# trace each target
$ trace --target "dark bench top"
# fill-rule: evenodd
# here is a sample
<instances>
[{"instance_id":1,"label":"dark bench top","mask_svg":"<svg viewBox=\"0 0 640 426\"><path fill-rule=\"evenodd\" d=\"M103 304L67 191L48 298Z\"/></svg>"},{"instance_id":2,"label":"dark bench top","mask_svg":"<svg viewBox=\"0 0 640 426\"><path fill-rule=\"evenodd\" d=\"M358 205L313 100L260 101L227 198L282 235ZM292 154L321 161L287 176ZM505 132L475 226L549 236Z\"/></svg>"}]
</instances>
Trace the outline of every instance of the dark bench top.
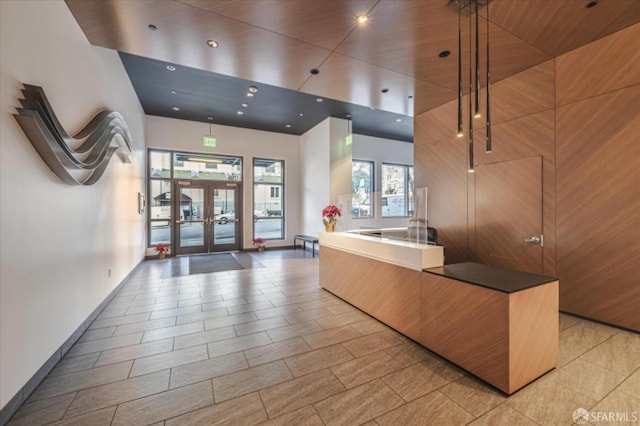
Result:
<instances>
[{"instance_id":1,"label":"dark bench top","mask_svg":"<svg viewBox=\"0 0 640 426\"><path fill-rule=\"evenodd\" d=\"M541 275L514 271L492 266L469 262L447 265L440 267L424 269L423 271L427 273L433 274L502 292L511 293L556 281L557 278Z\"/></svg>"},{"instance_id":2,"label":"dark bench top","mask_svg":"<svg viewBox=\"0 0 640 426\"><path fill-rule=\"evenodd\" d=\"M319 239L316 237L305 235L295 235L294 238L294 240L300 239L298 240L303 240L311 242L319 242Z\"/></svg>"}]
</instances>

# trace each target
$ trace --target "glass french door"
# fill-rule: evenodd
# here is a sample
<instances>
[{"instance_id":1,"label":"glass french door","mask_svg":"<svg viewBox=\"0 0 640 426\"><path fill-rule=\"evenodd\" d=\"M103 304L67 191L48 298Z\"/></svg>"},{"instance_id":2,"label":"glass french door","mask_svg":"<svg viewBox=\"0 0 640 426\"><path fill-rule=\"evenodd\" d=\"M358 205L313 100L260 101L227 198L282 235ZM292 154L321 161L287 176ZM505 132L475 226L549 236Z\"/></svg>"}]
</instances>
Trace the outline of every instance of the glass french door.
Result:
<instances>
[{"instance_id":1,"label":"glass french door","mask_svg":"<svg viewBox=\"0 0 640 426\"><path fill-rule=\"evenodd\" d=\"M174 246L176 255L208 253L224 251L241 250L241 186L237 183L189 181L176 181L174 191L175 197L173 203L176 221Z\"/></svg>"}]
</instances>

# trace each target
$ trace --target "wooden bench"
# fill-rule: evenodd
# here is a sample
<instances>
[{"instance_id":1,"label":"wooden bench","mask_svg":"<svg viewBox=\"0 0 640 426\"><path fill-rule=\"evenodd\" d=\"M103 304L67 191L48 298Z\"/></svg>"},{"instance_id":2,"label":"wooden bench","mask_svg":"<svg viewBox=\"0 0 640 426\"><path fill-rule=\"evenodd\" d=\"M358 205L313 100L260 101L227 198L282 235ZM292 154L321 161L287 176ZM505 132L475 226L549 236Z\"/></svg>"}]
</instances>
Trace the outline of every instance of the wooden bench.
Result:
<instances>
[{"instance_id":1,"label":"wooden bench","mask_svg":"<svg viewBox=\"0 0 640 426\"><path fill-rule=\"evenodd\" d=\"M294 250L297 249L297 244L296 244L298 240L302 241L304 250L306 250L306 243L312 243L312 253L314 258L315 256L315 245L318 244L319 246L319 239L316 237L314 237L306 235L295 235L293 239L294 249Z\"/></svg>"}]
</instances>

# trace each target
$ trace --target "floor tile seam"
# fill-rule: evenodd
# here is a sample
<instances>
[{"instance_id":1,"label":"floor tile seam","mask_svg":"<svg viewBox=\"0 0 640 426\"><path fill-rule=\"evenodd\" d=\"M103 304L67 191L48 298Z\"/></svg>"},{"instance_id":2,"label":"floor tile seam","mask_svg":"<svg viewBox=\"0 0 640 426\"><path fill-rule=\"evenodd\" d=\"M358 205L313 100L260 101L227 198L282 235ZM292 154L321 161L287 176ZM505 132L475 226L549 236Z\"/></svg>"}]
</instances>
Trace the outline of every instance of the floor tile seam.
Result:
<instances>
[{"instance_id":1,"label":"floor tile seam","mask_svg":"<svg viewBox=\"0 0 640 426\"><path fill-rule=\"evenodd\" d=\"M98 366L96 367L95 365L104 351L100 351L94 352L87 354L83 354L67 358L63 358L63 359L57 362L56 368L61 361L67 359L71 359L93 354L99 352L99 354L95 361L93 362L92 367L71 371L65 373L57 374L52 376L49 374L46 378L56 379L60 379L66 376L77 373L88 372L95 369L105 367L110 365L114 365L123 363L134 360L122 360L107 364ZM114 349L120 349L119 347ZM130 346L135 346L134 344Z\"/></svg>"},{"instance_id":2,"label":"floor tile seam","mask_svg":"<svg viewBox=\"0 0 640 426\"><path fill-rule=\"evenodd\" d=\"M325 400L334 396L342 394L347 392L354 388L347 388L339 379L328 367L322 369L314 371L298 377L294 376L293 378L283 382L259 390L258 392L262 398L261 392L273 387L295 380L314 374L318 373L322 371L327 370L333 377L343 388L341 391L328 395L321 399L302 407L297 408L293 410L283 412L278 416L274 417L270 417L265 405L265 410L269 419L276 418L291 413L308 406L311 406L314 410L323 423L326 424L319 414L315 408L315 405L320 403Z\"/></svg>"},{"instance_id":3,"label":"floor tile seam","mask_svg":"<svg viewBox=\"0 0 640 426\"><path fill-rule=\"evenodd\" d=\"M318 416L326 426L326 423L318 411L316 406L320 404L326 400L346 393L377 380L379 380L384 387L388 388L392 392L398 396L402 402L401 404L386 411L378 416L367 421L374 421L379 418L387 414L392 411L401 407L407 404L402 397L401 397L389 386L385 383L380 380L380 377L372 380L358 385L352 388L347 388L343 391L332 395L330 395L319 401L314 402L312 405Z\"/></svg>"},{"instance_id":4,"label":"floor tile seam","mask_svg":"<svg viewBox=\"0 0 640 426\"><path fill-rule=\"evenodd\" d=\"M628 376L626 372L617 371L605 366L595 363L584 358L583 357L589 353L597 348L597 346L581 354L576 358L564 365L558 368L563 368L572 362L579 359L580 360L588 363L592 365L606 370L612 373L622 374L625 375L625 381ZM637 367L633 370L631 374L639 369L640 369L640 361ZM640 354L638 354L639 358L640 360ZM616 349L621 349L620 347Z\"/></svg>"},{"instance_id":5,"label":"floor tile seam","mask_svg":"<svg viewBox=\"0 0 640 426\"><path fill-rule=\"evenodd\" d=\"M29 399L29 402L35 402L71 394L75 392L79 392L93 388L118 382L124 380L128 379L128 376L123 379L117 379L95 385L92 385L60 393L55 393L44 398L30 400L40 387L39 385ZM58 378L61 376L54 376L53 380ZM90 370L84 370L81 372L88 371ZM119 363L124 363L123 361ZM117 364L111 364L116 365Z\"/></svg>"},{"instance_id":6,"label":"floor tile seam","mask_svg":"<svg viewBox=\"0 0 640 426\"><path fill-rule=\"evenodd\" d=\"M640 398L637 397L626 391L622 389L619 389L620 384L619 386L615 388L612 392L615 391L617 391L631 398L632 398L640 403Z\"/></svg>"},{"instance_id":7,"label":"floor tile seam","mask_svg":"<svg viewBox=\"0 0 640 426\"><path fill-rule=\"evenodd\" d=\"M570 388L560 382L556 382L558 383L553 383L554 390L561 388L571 395L578 395L584 398L595 401L593 404L585 404L585 401L582 401L582 407L590 411L598 403L597 399ZM511 394L505 402L509 407L517 411L528 418L530 418L529 416L517 409L517 407L513 405L514 397L518 395L516 391L515 393ZM531 386L538 382L539 378L534 381L527 386ZM526 389L526 385L525 387L518 390L521 391ZM530 419L536 423L539 423L532 419Z\"/></svg>"},{"instance_id":8,"label":"floor tile seam","mask_svg":"<svg viewBox=\"0 0 640 426\"><path fill-rule=\"evenodd\" d=\"M582 355L586 355L584 353L577 358L570 362L558 368L557 369L558 372L567 367L572 363L578 360L585 362L591 365L591 366L599 368L605 370L610 373L623 375L625 376L623 380L618 385L623 382L625 381L628 376L626 373L622 373L611 369L607 367L599 365L587 360L582 358ZM637 367L634 371L635 371L639 368Z\"/></svg>"},{"instance_id":9,"label":"floor tile seam","mask_svg":"<svg viewBox=\"0 0 640 426\"><path fill-rule=\"evenodd\" d=\"M640 375L640 366L637 367L637 368L627 375L626 376L622 382L617 385L616 389L618 388L633 376L633 375L638 374ZM636 397L633 395L629 395L635 397L636 399L640 399L640 398Z\"/></svg>"},{"instance_id":10,"label":"floor tile seam","mask_svg":"<svg viewBox=\"0 0 640 426\"><path fill-rule=\"evenodd\" d=\"M440 390L446 385L443 385L433 391L434 392L438 392L439 394L443 396L465 412L469 414L472 418L474 420L478 419L481 416L476 416L464 407L459 404L458 403ZM432 393L432 392L428 393L428 394ZM446 384L448 385L449 383Z\"/></svg>"},{"instance_id":11,"label":"floor tile seam","mask_svg":"<svg viewBox=\"0 0 640 426\"><path fill-rule=\"evenodd\" d=\"M59 419L58 420L47 423L45 424L48 425L54 425L59 422L62 421L66 421L75 419L88 414L95 413L99 411L108 409L109 408L116 407L116 405L113 405L96 409L92 409L88 411L82 412L76 415L71 416L69 417L65 417L71 405L65 410L65 411L64 415ZM115 409L114 412L112 416L111 421L112 423L114 416L115 418Z\"/></svg>"},{"instance_id":12,"label":"floor tile seam","mask_svg":"<svg viewBox=\"0 0 640 426\"><path fill-rule=\"evenodd\" d=\"M174 389L170 389L170 377L166 384L166 389L157 391L140 396L136 398L130 399L125 400L112 405L107 406L80 412L75 415L68 418L62 417L62 420L66 420L85 415L90 413L95 412L106 409L112 407L117 407L117 406L157 395L167 392ZM158 373L165 370L157 371L134 377L133 379L149 375ZM131 379L123 379L126 380L133 380ZM74 402L77 397L77 395L74 399ZM115 410L114 412L114 418L115 416ZM67 408L65 415L68 410ZM79 390L78 394L81 392ZM70 404L69 408L72 406Z\"/></svg>"},{"instance_id":13,"label":"floor tile seam","mask_svg":"<svg viewBox=\"0 0 640 426\"><path fill-rule=\"evenodd\" d=\"M504 405L509 408L513 410L522 416L526 418L537 425L542 426L548 426L543 424L542 424L537 421L529 416L525 413L520 410L516 407L510 404L509 405L510 399L505 400L501 405L505 404ZM490 410L489 412L485 413L486 414L494 410Z\"/></svg>"},{"instance_id":14,"label":"floor tile seam","mask_svg":"<svg viewBox=\"0 0 640 426\"><path fill-rule=\"evenodd\" d=\"M33 412L17 417L15 416L20 412L18 411L9 419L12 421L17 421L21 419L35 415L45 410L47 410L56 404L52 404L51 406L47 406ZM64 410L62 415L54 420L48 421L42 425L52 424L57 422L64 418L64 415L70 406L77 396L79 392L75 390L75 394L67 404L66 408ZM49 399L57 398L63 395L61 395L41 400L35 401L33 403L45 401ZM20 408L22 409L25 405L26 406L32 403L23 403Z\"/></svg>"},{"instance_id":15,"label":"floor tile seam","mask_svg":"<svg viewBox=\"0 0 640 426\"><path fill-rule=\"evenodd\" d=\"M623 331L625 330L618 330L617 332L613 334L607 339L600 344L602 344L607 343L612 346L616 348L625 350L626 352L630 352L637 353L639 357L640 355L640 351L636 351L630 350L626 346L620 345L613 343L614 337L620 335L624 335Z\"/></svg>"},{"instance_id":16,"label":"floor tile seam","mask_svg":"<svg viewBox=\"0 0 640 426\"><path fill-rule=\"evenodd\" d=\"M112 335L104 337L95 338L90 340L82 340L81 341L82 337L75 343L86 343L95 342L101 340L109 339L111 338L121 336L119 335L117 336L113 335L117 329L117 325L112 332ZM134 334L132 333L126 333L129 334ZM108 328L110 327L106 327L104 328ZM82 334L84 335L86 332Z\"/></svg>"},{"instance_id":17,"label":"floor tile seam","mask_svg":"<svg viewBox=\"0 0 640 426\"><path fill-rule=\"evenodd\" d=\"M101 357L102 353L106 352L110 350L118 350L140 345L157 342L164 340L173 339L172 337L163 339L149 342L126 346L112 349L104 350L100 355L94 364L94 368L98 368L116 364L128 361L135 361L136 359L140 359L148 357L162 354L175 351L173 348L176 343L172 343L172 349L148 355L144 355L132 358L131 359L119 360L100 365L96 367L95 364L97 364ZM80 370L83 371L85 370Z\"/></svg>"},{"instance_id":18,"label":"floor tile seam","mask_svg":"<svg viewBox=\"0 0 640 426\"><path fill-rule=\"evenodd\" d=\"M186 333L173 335L169 336L165 336L160 338L146 341L144 341L144 337L140 343L150 343L155 341L162 340L168 338L173 338L187 335L192 334L200 333L208 330L204 326L204 320L200 320L202 323L202 330L198 331L193 331ZM163 329L174 328L179 327L184 325L193 324L200 321L194 321L187 323L174 325L174 326L161 327L156 329L144 330L144 333L151 332Z\"/></svg>"}]
</instances>

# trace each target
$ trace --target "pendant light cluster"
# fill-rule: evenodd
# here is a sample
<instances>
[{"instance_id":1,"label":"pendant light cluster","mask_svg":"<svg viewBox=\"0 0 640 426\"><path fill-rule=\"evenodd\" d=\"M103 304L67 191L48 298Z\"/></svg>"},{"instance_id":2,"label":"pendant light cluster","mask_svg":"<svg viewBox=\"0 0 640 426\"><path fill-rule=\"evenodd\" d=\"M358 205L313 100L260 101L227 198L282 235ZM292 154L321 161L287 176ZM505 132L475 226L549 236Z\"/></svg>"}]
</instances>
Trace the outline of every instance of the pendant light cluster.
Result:
<instances>
[{"instance_id":1,"label":"pendant light cluster","mask_svg":"<svg viewBox=\"0 0 640 426\"><path fill-rule=\"evenodd\" d=\"M463 106L462 99L463 95L462 68L462 36L461 32L462 22L462 15L468 16L469 34L469 88L468 121L468 172L474 172L474 151L473 118L481 118L480 101L480 70L479 63L480 59L479 44L479 16L478 12L479 6L487 6L486 15L486 110L485 114L486 120L486 152L490 153L492 149L490 114L490 78L489 23L489 9L488 4L489 0L468 0L449 0L457 4L458 14L458 113L457 136L461 138L464 134L463 127ZM473 59L472 54L472 48L475 44L475 73L472 72ZM475 13L475 43L473 38L473 17ZM473 93L475 102L471 101ZM475 74L475 82L472 75Z\"/></svg>"}]
</instances>

